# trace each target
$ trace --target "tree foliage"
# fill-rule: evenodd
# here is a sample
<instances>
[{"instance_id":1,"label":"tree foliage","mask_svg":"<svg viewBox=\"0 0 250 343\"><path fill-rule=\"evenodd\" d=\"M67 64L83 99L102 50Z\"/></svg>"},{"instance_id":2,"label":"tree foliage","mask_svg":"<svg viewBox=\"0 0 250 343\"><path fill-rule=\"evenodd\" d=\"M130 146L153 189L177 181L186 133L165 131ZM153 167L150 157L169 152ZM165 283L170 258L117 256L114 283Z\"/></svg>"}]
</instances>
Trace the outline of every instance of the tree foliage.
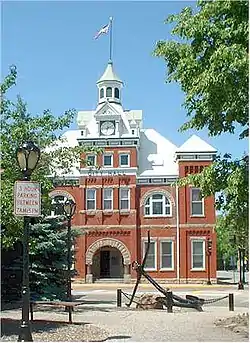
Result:
<instances>
[{"instance_id":1,"label":"tree foliage","mask_svg":"<svg viewBox=\"0 0 250 343\"><path fill-rule=\"evenodd\" d=\"M243 0L235 1L202 0L197 2L197 6L195 10L189 7L184 8L179 14L171 15L167 18L166 23L173 25L172 34L176 38L168 41L158 41L153 55L164 58L167 66L167 81L179 83L185 95L184 105L189 120L181 126L181 130L207 128L210 135L216 136L226 132L235 133L235 129L240 129L240 140L248 136L249 117L248 80L249 71L248 50L248 1ZM204 169L202 173L188 176L179 182L180 186L191 183L201 188L204 196L218 193L216 204L223 216L220 222L220 228L236 233L238 245L246 246L248 242L248 183L249 161L248 156L244 155L233 161L229 153L222 157L218 156L212 165Z\"/></svg>"},{"instance_id":2,"label":"tree foliage","mask_svg":"<svg viewBox=\"0 0 250 343\"><path fill-rule=\"evenodd\" d=\"M186 95L184 105L191 119L182 126L183 131L189 128L200 129L207 127L211 135L217 135L227 131L233 133L237 124L242 127L241 137L248 136L249 115L248 94L248 1L243 0L237 1L226 0L222 1L215 0L211 1L203 0L198 2L198 10L194 11L189 7L184 8L180 14L172 15L167 18L166 23L175 23L172 34L178 37L178 40L158 41L154 54L164 58L167 64L168 82L177 81Z\"/></svg>"},{"instance_id":3,"label":"tree foliage","mask_svg":"<svg viewBox=\"0 0 250 343\"><path fill-rule=\"evenodd\" d=\"M69 127L75 115L75 109L68 110L62 115L57 117L52 114L50 110L44 110L42 114L36 115L31 115L28 111L26 103L18 95L16 101L9 100L7 96L8 90L16 84L17 76L17 70L15 66L11 66L9 74L4 79L1 85L1 102L0 106L1 116L1 131L0 135L1 161L1 211L2 241L2 246L10 246L21 237L21 233L23 225L21 219L13 215L14 204L13 193L14 181L22 179L22 174L16 160L16 149L24 142L30 140L34 142L41 150L41 158L36 168L32 174L32 180L41 182L42 196L42 211L43 215L48 215L50 208L50 201L48 194L53 188L53 181L56 177L59 170L60 174L69 172L70 169L79 162L84 163L87 161L81 160L81 154L92 149L79 146L71 147L64 146L59 148L57 144L63 141L62 130ZM94 149L97 154L99 149ZM49 175L53 176L50 178L46 177Z\"/></svg>"}]
</instances>

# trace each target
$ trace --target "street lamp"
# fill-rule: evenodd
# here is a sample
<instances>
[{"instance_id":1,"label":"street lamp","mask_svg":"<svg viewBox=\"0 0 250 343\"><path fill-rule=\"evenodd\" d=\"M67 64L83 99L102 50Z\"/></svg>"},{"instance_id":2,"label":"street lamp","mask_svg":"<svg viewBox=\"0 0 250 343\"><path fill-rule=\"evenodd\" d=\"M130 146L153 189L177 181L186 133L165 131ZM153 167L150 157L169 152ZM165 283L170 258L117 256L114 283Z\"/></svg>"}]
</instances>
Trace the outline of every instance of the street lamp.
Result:
<instances>
[{"instance_id":1,"label":"street lamp","mask_svg":"<svg viewBox=\"0 0 250 343\"><path fill-rule=\"evenodd\" d=\"M244 249L240 247L238 247L239 259L239 275L238 290L244 290ZM243 267L242 265L243 263Z\"/></svg>"},{"instance_id":2,"label":"street lamp","mask_svg":"<svg viewBox=\"0 0 250 343\"><path fill-rule=\"evenodd\" d=\"M22 296L23 303L22 306L22 319L20 327L20 331L18 341L33 341L30 327L29 316L30 297L29 284L29 225L30 219L28 216L24 216L24 221L23 244L23 273ZM23 174L23 181L29 181L32 173L34 169L35 169L40 158L40 150L33 142L29 141L18 148L16 153L19 166Z\"/></svg>"},{"instance_id":3,"label":"street lamp","mask_svg":"<svg viewBox=\"0 0 250 343\"><path fill-rule=\"evenodd\" d=\"M212 245L212 241L209 237L207 240L207 248L208 264L208 276L207 285L211 285L210 274L211 273L210 270L211 261Z\"/></svg>"},{"instance_id":4,"label":"street lamp","mask_svg":"<svg viewBox=\"0 0 250 343\"><path fill-rule=\"evenodd\" d=\"M71 221L74 214L76 210L76 203L71 199L67 199L63 206L64 210L64 213L67 218L68 222L67 240L68 250L67 257L68 267L68 271L67 290L67 298L70 303L72 301L71 290L71 265L72 267L71 252L72 243L71 236ZM71 316L71 312L72 308L70 306L69 308L69 319L70 323L72 320Z\"/></svg>"}]
</instances>

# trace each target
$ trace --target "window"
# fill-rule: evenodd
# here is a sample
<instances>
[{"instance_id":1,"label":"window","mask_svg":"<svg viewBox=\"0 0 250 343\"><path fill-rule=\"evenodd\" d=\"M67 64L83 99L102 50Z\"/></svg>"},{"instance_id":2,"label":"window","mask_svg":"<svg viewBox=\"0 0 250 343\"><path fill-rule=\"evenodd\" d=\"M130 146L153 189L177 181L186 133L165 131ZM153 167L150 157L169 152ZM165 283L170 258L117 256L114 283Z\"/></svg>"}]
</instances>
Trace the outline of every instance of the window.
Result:
<instances>
[{"instance_id":1,"label":"window","mask_svg":"<svg viewBox=\"0 0 250 343\"><path fill-rule=\"evenodd\" d=\"M103 98L104 96L104 89L102 87L100 90L100 98Z\"/></svg>"},{"instance_id":2,"label":"window","mask_svg":"<svg viewBox=\"0 0 250 343\"><path fill-rule=\"evenodd\" d=\"M145 269L150 270L156 270L156 242L150 242L150 245L149 250L145 264ZM147 250L148 244L147 242L144 242L144 256L146 251Z\"/></svg>"},{"instance_id":3,"label":"window","mask_svg":"<svg viewBox=\"0 0 250 343\"><path fill-rule=\"evenodd\" d=\"M90 166L95 166L96 164L96 155L87 155L87 165Z\"/></svg>"},{"instance_id":4,"label":"window","mask_svg":"<svg viewBox=\"0 0 250 343\"><path fill-rule=\"evenodd\" d=\"M53 216L64 215L64 203L66 202L67 198L64 196L56 196L52 199L51 206L52 204L52 208L51 215Z\"/></svg>"},{"instance_id":5,"label":"window","mask_svg":"<svg viewBox=\"0 0 250 343\"><path fill-rule=\"evenodd\" d=\"M204 198L201 197L201 190L198 188L191 188L191 216L203 216L204 214Z\"/></svg>"},{"instance_id":6,"label":"window","mask_svg":"<svg viewBox=\"0 0 250 343\"><path fill-rule=\"evenodd\" d=\"M130 155L129 157L129 154L120 154L119 157L119 163L120 167L128 167L130 162L129 159Z\"/></svg>"},{"instance_id":7,"label":"window","mask_svg":"<svg viewBox=\"0 0 250 343\"><path fill-rule=\"evenodd\" d=\"M161 248L160 255L161 261L160 263L161 269L172 269L174 268L173 257L173 241L169 240L170 241L161 241L160 244L160 250Z\"/></svg>"},{"instance_id":8,"label":"window","mask_svg":"<svg viewBox=\"0 0 250 343\"><path fill-rule=\"evenodd\" d=\"M201 239L195 239L191 240L191 257L192 259L191 264L191 268L194 269L205 269L205 240Z\"/></svg>"},{"instance_id":9,"label":"window","mask_svg":"<svg viewBox=\"0 0 250 343\"><path fill-rule=\"evenodd\" d=\"M117 88L115 88L115 98L119 99L119 89Z\"/></svg>"},{"instance_id":10,"label":"window","mask_svg":"<svg viewBox=\"0 0 250 343\"><path fill-rule=\"evenodd\" d=\"M171 204L168 198L164 195L159 193L160 194L154 194L147 198L146 203L145 201L144 212L145 216L171 216Z\"/></svg>"},{"instance_id":11,"label":"window","mask_svg":"<svg viewBox=\"0 0 250 343\"><path fill-rule=\"evenodd\" d=\"M96 190L94 189L87 189L86 194L86 209L89 210L95 210L96 208Z\"/></svg>"},{"instance_id":12,"label":"window","mask_svg":"<svg viewBox=\"0 0 250 343\"><path fill-rule=\"evenodd\" d=\"M120 210L129 210L130 208L130 198L129 200L130 194L130 190L126 188L120 188Z\"/></svg>"},{"instance_id":13,"label":"window","mask_svg":"<svg viewBox=\"0 0 250 343\"><path fill-rule=\"evenodd\" d=\"M113 208L113 189L109 188L104 188L103 191L103 209L106 210L112 210Z\"/></svg>"},{"instance_id":14,"label":"window","mask_svg":"<svg viewBox=\"0 0 250 343\"><path fill-rule=\"evenodd\" d=\"M104 154L103 157L103 166L108 167L112 167L113 165L113 154Z\"/></svg>"},{"instance_id":15,"label":"window","mask_svg":"<svg viewBox=\"0 0 250 343\"><path fill-rule=\"evenodd\" d=\"M132 135L134 135L135 134L135 130L133 128L132 130Z\"/></svg>"},{"instance_id":16,"label":"window","mask_svg":"<svg viewBox=\"0 0 250 343\"><path fill-rule=\"evenodd\" d=\"M110 87L109 86L106 90L106 97L112 97L112 88Z\"/></svg>"}]
</instances>

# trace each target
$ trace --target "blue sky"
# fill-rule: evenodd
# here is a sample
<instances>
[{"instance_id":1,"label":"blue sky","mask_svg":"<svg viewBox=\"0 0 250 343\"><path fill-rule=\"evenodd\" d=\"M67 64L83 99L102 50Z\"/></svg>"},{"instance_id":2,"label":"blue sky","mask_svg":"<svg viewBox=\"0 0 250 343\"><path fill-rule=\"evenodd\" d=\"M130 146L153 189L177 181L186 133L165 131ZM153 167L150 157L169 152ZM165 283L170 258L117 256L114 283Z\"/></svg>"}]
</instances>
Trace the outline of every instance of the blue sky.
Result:
<instances>
[{"instance_id":1,"label":"blue sky","mask_svg":"<svg viewBox=\"0 0 250 343\"><path fill-rule=\"evenodd\" d=\"M106 68L109 56L109 42L108 35L102 35L97 41L92 38L103 25L107 24L110 16L114 17L113 26L113 59L115 71L124 82L125 86L123 90L123 105L125 109L142 109L144 118L144 128L153 128L177 145L181 145L194 132L218 149L220 153L231 152L235 158L248 149L248 143L244 141L239 141L237 136L227 134L217 138L209 137L206 130L197 132L190 130L184 133L177 132L179 128L186 120L186 114L182 105L185 95L181 92L178 84L165 84L166 69L164 60L151 56L157 41L163 39L171 39L170 27L163 22L169 14L178 13L185 6L195 6L195 2L179 1L143 1L88 1L3 1L2 8L2 75L6 75L11 64L15 64L18 69L18 83L10 95L20 94L28 104L29 111L34 114L38 114L48 107L57 117L70 107L79 110L91 110L95 108L97 103L97 93L96 82ZM74 122L70 128L77 128Z\"/></svg>"}]
</instances>

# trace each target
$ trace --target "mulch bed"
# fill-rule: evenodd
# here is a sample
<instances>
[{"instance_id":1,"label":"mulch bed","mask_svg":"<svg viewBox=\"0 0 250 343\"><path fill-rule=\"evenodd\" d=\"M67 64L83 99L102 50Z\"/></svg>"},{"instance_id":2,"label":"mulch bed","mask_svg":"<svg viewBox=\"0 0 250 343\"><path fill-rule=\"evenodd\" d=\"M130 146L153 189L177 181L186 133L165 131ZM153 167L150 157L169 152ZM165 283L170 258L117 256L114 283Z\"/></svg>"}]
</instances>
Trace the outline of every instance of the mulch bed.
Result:
<instances>
[{"instance_id":1,"label":"mulch bed","mask_svg":"<svg viewBox=\"0 0 250 343\"><path fill-rule=\"evenodd\" d=\"M78 323L68 324L67 322L61 321L35 320L31 323L33 341L52 342L66 341L71 342L91 342L102 341L106 340L109 336L107 331L94 325L88 323L84 323L76 322ZM17 320L9 318L1 318L1 341L17 341L19 333L20 320Z\"/></svg>"}]
</instances>

